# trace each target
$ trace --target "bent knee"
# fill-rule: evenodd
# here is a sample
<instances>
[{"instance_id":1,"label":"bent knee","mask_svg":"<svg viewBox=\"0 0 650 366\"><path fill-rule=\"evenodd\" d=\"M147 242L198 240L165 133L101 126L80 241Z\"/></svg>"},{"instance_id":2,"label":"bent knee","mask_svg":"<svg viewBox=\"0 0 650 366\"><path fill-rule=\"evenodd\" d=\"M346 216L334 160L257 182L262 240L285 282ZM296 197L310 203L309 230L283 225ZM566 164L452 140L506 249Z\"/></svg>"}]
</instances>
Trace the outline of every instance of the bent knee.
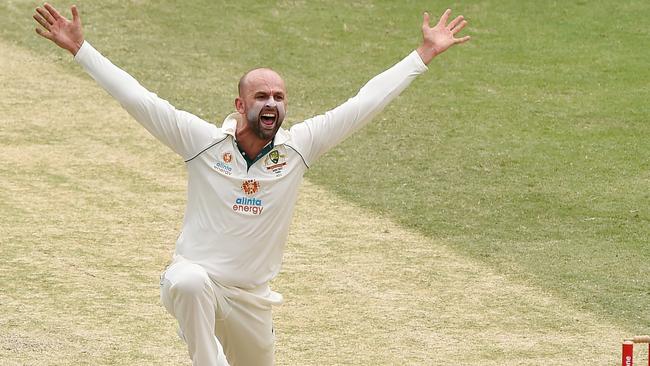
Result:
<instances>
[{"instance_id":1,"label":"bent knee","mask_svg":"<svg viewBox=\"0 0 650 366\"><path fill-rule=\"evenodd\" d=\"M179 268L171 268L165 275L165 279L169 281L169 293L173 296L199 296L210 290L210 280L205 270L197 265L192 264L184 265Z\"/></svg>"}]
</instances>

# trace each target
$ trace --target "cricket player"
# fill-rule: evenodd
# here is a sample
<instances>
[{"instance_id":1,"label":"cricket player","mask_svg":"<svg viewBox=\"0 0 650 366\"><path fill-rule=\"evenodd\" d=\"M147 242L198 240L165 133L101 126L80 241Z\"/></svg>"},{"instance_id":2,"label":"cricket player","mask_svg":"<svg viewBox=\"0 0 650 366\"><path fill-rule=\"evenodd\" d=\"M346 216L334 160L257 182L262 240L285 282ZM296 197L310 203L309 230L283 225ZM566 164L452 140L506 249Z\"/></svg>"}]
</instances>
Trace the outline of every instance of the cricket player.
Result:
<instances>
[{"instance_id":1,"label":"cricket player","mask_svg":"<svg viewBox=\"0 0 650 366\"><path fill-rule=\"evenodd\" d=\"M33 17L40 25L35 32L72 54L85 71L157 139L181 156L188 171L187 206L182 227L171 263L161 276L161 301L168 312L178 320L180 337L186 342L193 365L265 366L274 364L274 338L271 309L282 301L282 296L270 289L269 282L279 273L285 243L300 183L305 172L320 156L367 123L426 69L432 59L452 46L469 40L469 36L455 38L467 23L461 15L448 22L452 10L446 10L432 28L428 13L423 13L422 44L398 63L369 81L356 95L334 109L296 124L287 130L281 127L287 111L287 97L284 80L270 68L260 68L247 72L239 81L239 92L234 101L235 112L227 116L219 128L190 113L179 110L142 86L130 75L113 64L84 39L80 16L75 6L71 7L72 20L67 19L48 3L37 8Z\"/></svg>"}]
</instances>

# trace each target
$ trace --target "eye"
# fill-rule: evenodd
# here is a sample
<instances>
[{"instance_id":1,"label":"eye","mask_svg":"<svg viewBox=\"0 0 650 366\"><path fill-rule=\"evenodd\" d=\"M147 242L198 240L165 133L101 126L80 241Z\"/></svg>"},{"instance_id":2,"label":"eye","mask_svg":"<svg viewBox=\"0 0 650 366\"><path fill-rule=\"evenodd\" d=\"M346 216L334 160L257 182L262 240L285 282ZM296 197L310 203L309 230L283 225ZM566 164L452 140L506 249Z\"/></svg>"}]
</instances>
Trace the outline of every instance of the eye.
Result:
<instances>
[{"instance_id":1,"label":"eye","mask_svg":"<svg viewBox=\"0 0 650 366\"><path fill-rule=\"evenodd\" d=\"M284 95L275 95L275 100L280 101L284 100Z\"/></svg>"}]
</instances>

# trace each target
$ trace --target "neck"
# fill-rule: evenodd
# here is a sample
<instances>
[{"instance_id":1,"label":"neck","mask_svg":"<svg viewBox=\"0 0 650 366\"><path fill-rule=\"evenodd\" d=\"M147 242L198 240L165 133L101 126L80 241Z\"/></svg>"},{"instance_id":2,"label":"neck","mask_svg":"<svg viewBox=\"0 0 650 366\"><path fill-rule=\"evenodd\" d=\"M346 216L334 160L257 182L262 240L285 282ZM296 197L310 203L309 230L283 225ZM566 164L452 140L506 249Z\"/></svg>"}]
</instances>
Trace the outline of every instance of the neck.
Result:
<instances>
[{"instance_id":1,"label":"neck","mask_svg":"<svg viewBox=\"0 0 650 366\"><path fill-rule=\"evenodd\" d=\"M250 129L241 116L238 119L237 128L235 134L238 146L242 150L247 153L245 154L251 158L251 159L257 156L260 152L273 138L267 139L263 139L258 136Z\"/></svg>"}]
</instances>

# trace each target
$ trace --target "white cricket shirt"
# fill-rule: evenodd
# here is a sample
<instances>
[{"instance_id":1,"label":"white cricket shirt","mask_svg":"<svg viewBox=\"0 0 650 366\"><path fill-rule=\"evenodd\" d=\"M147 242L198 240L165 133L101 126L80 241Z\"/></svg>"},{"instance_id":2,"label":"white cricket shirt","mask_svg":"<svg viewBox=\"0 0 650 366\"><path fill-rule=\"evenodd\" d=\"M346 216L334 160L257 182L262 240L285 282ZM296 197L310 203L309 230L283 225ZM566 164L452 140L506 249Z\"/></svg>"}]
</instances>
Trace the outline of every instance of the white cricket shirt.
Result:
<instances>
[{"instance_id":1,"label":"white cricket shirt","mask_svg":"<svg viewBox=\"0 0 650 366\"><path fill-rule=\"evenodd\" d=\"M358 94L334 109L294 125L288 130L280 128L273 140L273 148L249 168L236 143L235 136L238 114L230 114L219 128L190 113L176 109L166 101L147 90L128 74L114 65L91 46L88 42L84 42L75 58L91 76L155 137L181 156L185 161L188 172L187 205L182 230L176 244L175 256L202 265L213 280L224 285L250 289L264 285L278 274L300 183L305 172L321 155L368 122L427 68L415 50L394 66L369 81Z\"/></svg>"}]
</instances>

